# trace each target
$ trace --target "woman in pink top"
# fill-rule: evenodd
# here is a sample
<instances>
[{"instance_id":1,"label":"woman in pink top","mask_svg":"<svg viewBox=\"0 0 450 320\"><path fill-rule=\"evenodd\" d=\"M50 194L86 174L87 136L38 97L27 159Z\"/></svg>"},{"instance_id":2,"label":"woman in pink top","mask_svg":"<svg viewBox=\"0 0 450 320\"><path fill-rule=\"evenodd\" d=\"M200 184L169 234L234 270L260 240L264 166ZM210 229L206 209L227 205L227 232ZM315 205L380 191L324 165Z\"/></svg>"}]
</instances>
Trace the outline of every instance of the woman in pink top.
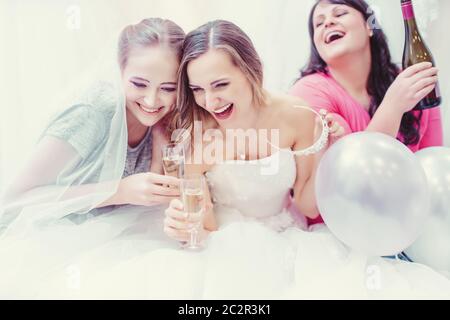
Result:
<instances>
[{"instance_id":1,"label":"woman in pink top","mask_svg":"<svg viewBox=\"0 0 450 320\"><path fill-rule=\"evenodd\" d=\"M290 90L290 94L306 100L312 107L328 110L348 133L366 130L385 133L397 138L415 152L423 148L443 145L443 136L440 109L436 108L420 111L412 111L418 102L434 89L437 82L437 70L429 63L421 63L410 67L401 73L392 61L386 38L368 5L364 0L318 0L310 12L309 29L311 40L311 54L310 61L301 73L301 77ZM310 223L322 222L320 217Z\"/></svg>"}]
</instances>

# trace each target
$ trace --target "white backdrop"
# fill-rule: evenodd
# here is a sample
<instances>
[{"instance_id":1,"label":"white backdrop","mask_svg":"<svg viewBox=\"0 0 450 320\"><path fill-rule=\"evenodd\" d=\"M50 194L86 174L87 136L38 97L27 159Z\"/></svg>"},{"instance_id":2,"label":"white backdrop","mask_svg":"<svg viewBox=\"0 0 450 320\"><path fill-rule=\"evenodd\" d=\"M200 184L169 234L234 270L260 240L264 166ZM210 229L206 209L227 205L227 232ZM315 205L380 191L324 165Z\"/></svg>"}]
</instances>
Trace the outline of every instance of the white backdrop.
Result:
<instances>
[{"instance_id":1,"label":"white backdrop","mask_svg":"<svg viewBox=\"0 0 450 320\"><path fill-rule=\"evenodd\" d=\"M115 45L119 32L125 25L138 22L143 18L156 16L172 19L188 31L210 20L221 18L235 22L252 38L264 62L266 88L277 91L286 91L298 75L298 71L308 58L309 50L309 38L307 30L307 17L314 0L69 0L0 0L0 191L23 163L44 124L55 109L55 101L60 101L73 88L95 74L105 58L114 55ZM440 69L441 92L444 98L443 110L447 146L450 142L449 100L450 94L450 61L445 60L450 56L450 46L447 33L449 29L450 0L414 0L416 11L421 29ZM371 0L374 10L379 14L382 26L388 34L390 45L396 62L400 62L404 36L402 16L398 0Z\"/></svg>"}]
</instances>

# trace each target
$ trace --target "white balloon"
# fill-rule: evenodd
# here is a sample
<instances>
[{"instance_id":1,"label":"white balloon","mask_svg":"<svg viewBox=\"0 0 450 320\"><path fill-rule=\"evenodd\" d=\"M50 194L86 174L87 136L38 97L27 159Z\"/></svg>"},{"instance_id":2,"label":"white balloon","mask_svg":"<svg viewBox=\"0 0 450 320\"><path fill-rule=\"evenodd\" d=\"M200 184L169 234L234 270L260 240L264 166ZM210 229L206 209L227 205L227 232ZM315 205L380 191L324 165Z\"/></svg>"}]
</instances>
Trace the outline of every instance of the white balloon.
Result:
<instances>
[{"instance_id":1,"label":"white balloon","mask_svg":"<svg viewBox=\"0 0 450 320\"><path fill-rule=\"evenodd\" d=\"M431 197L430 217L426 224L423 232L421 235L406 252L413 261L425 264L450 276L450 148L440 147L434 147L421 150L416 154L425 171L428 181Z\"/></svg>"},{"instance_id":2,"label":"white balloon","mask_svg":"<svg viewBox=\"0 0 450 320\"><path fill-rule=\"evenodd\" d=\"M326 224L336 237L350 247L363 253L370 255L383 256L397 254L409 246L417 239L428 216L430 197L425 174L417 158L406 146L392 137L379 133L360 132L344 137L334 144L324 155L319 165L316 178L316 194L319 209Z\"/></svg>"}]
</instances>

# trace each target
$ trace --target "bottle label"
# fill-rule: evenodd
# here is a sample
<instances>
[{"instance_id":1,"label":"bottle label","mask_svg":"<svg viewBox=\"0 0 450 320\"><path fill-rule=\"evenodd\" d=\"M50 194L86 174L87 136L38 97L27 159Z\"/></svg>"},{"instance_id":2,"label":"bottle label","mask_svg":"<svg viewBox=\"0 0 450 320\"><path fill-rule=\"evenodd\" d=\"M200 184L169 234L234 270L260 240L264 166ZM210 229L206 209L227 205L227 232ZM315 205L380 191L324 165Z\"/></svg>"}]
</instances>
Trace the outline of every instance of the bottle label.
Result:
<instances>
[{"instance_id":1,"label":"bottle label","mask_svg":"<svg viewBox=\"0 0 450 320\"><path fill-rule=\"evenodd\" d=\"M415 18L413 6L411 1L407 1L407 2L401 4L403 16L405 20L413 19Z\"/></svg>"}]
</instances>

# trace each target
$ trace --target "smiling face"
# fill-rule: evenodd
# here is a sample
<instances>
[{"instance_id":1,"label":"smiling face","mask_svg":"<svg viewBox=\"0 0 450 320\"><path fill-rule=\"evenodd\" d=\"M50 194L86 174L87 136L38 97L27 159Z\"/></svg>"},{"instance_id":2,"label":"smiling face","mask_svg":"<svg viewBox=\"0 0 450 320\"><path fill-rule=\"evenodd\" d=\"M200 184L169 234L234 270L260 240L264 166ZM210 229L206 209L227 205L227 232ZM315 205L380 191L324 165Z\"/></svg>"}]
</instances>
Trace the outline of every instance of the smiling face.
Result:
<instances>
[{"instance_id":1,"label":"smiling face","mask_svg":"<svg viewBox=\"0 0 450 320\"><path fill-rule=\"evenodd\" d=\"M328 65L332 65L342 57L370 49L370 37L372 33L361 12L347 5L333 4L326 1L322 1L317 6L313 15L314 43L321 57Z\"/></svg>"},{"instance_id":2,"label":"smiling face","mask_svg":"<svg viewBox=\"0 0 450 320\"><path fill-rule=\"evenodd\" d=\"M187 73L189 81L189 85L197 104L211 115L218 123L220 127L227 128L247 128L249 120L255 117L255 109L253 105L253 94L252 87L246 76L233 62L229 54L219 49L210 49L204 54L189 63L187 67Z\"/></svg>"},{"instance_id":3,"label":"smiling face","mask_svg":"<svg viewBox=\"0 0 450 320\"><path fill-rule=\"evenodd\" d=\"M128 113L143 125L149 127L154 125L160 120L174 107L176 100L176 79L179 62L177 57L174 51L163 46L156 45L147 47L135 48L130 51L126 65L122 72L122 80L126 98L126 105Z\"/></svg>"}]
</instances>

